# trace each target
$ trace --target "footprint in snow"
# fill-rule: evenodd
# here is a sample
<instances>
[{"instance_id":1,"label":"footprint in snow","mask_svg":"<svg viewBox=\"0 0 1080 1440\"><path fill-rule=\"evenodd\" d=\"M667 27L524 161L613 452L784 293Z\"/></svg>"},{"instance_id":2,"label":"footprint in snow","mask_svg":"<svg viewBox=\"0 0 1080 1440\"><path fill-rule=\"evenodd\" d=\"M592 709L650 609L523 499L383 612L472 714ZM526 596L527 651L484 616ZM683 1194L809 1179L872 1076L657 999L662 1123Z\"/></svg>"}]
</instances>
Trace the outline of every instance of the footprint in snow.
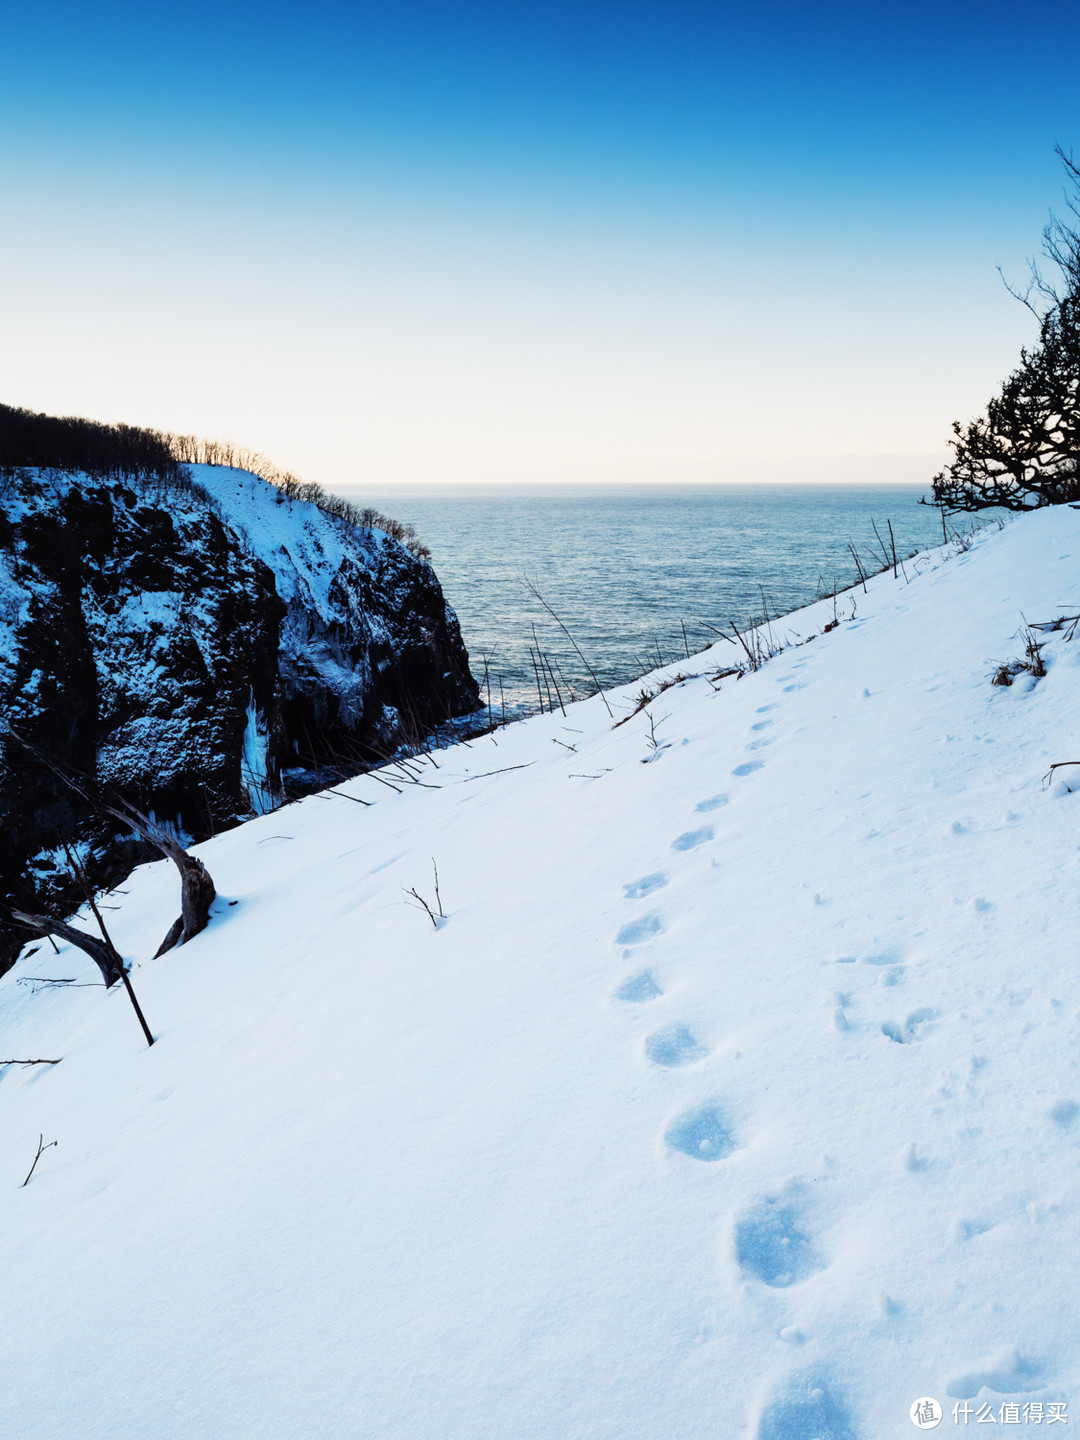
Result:
<instances>
[{"instance_id":1,"label":"footprint in snow","mask_svg":"<svg viewBox=\"0 0 1080 1440\"><path fill-rule=\"evenodd\" d=\"M956 1240L964 1242L976 1238L996 1228L998 1221L984 1216L971 1218L961 1217L956 1220L953 1229Z\"/></svg>"},{"instance_id":2,"label":"footprint in snow","mask_svg":"<svg viewBox=\"0 0 1080 1440\"><path fill-rule=\"evenodd\" d=\"M985 1388L998 1394L1017 1394L1042 1388L1041 1372L1043 1367L1021 1356L1014 1345L1002 1350L970 1372L956 1375L946 1383L946 1393L951 1398L965 1400L974 1399Z\"/></svg>"},{"instance_id":3,"label":"footprint in snow","mask_svg":"<svg viewBox=\"0 0 1080 1440\"><path fill-rule=\"evenodd\" d=\"M668 875L664 872L656 872L623 885L624 895L631 900L645 897L668 884Z\"/></svg>"},{"instance_id":4,"label":"footprint in snow","mask_svg":"<svg viewBox=\"0 0 1080 1440\"><path fill-rule=\"evenodd\" d=\"M765 714L779 707L779 702L771 702L762 706L758 707L755 713L760 714Z\"/></svg>"},{"instance_id":5,"label":"footprint in snow","mask_svg":"<svg viewBox=\"0 0 1080 1440\"><path fill-rule=\"evenodd\" d=\"M665 1068L678 1068L699 1062L709 1056L710 1050L699 1043L684 1024L675 1022L656 1031L645 1040L645 1052L654 1063Z\"/></svg>"},{"instance_id":6,"label":"footprint in snow","mask_svg":"<svg viewBox=\"0 0 1080 1440\"><path fill-rule=\"evenodd\" d=\"M685 832L673 841L671 848L678 851L687 851L698 847L714 838L715 830L710 824L697 830Z\"/></svg>"},{"instance_id":7,"label":"footprint in snow","mask_svg":"<svg viewBox=\"0 0 1080 1440\"><path fill-rule=\"evenodd\" d=\"M714 1103L706 1103L678 1115L667 1128L664 1138L667 1147L699 1161L712 1162L726 1158L738 1148L722 1110Z\"/></svg>"},{"instance_id":8,"label":"footprint in snow","mask_svg":"<svg viewBox=\"0 0 1080 1440\"><path fill-rule=\"evenodd\" d=\"M825 1268L827 1262L800 1228L795 1207L773 1199L763 1199L736 1223L734 1234L735 1256L742 1269L772 1288L785 1288L798 1283Z\"/></svg>"},{"instance_id":9,"label":"footprint in snow","mask_svg":"<svg viewBox=\"0 0 1080 1440\"><path fill-rule=\"evenodd\" d=\"M745 777L764 767L764 761L760 760L754 760L745 762L733 768L732 775L738 777Z\"/></svg>"},{"instance_id":10,"label":"footprint in snow","mask_svg":"<svg viewBox=\"0 0 1080 1440\"><path fill-rule=\"evenodd\" d=\"M1050 1119L1061 1128L1067 1130L1073 1126L1080 1115L1080 1105L1071 1100L1060 1100L1048 1112Z\"/></svg>"},{"instance_id":11,"label":"footprint in snow","mask_svg":"<svg viewBox=\"0 0 1080 1440\"><path fill-rule=\"evenodd\" d=\"M791 1377L781 1392L762 1412L756 1434L756 1440L858 1440L846 1408L830 1390L824 1378L816 1371Z\"/></svg>"},{"instance_id":12,"label":"footprint in snow","mask_svg":"<svg viewBox=\"0 0 1080 1440\"><path fill-rule=\"evenodd\" d=\"M775 723L770 719L766 719L755 723L750 726L751 731L761 731L773 725Z\"/></svg>"},{"instance_id":13,"label":"footprint in snow","mask_svg":"<svg viewBox=\"0 0 1080 1440\"><path fill-rule=\"evenodd\" d=\"M725 794L721 794L699 801L695 806L695 811L703 813L714 811L727 805L729 801L729 797Z\"/></svg>"},{"instance_id":14,"label":"footprint in snow","mask_svg":"<svg viewBox=\"0 0 1080 1440\"><path fill-rule=\"evenodd\" d=\"M929 1023L937 1018L937 1012L929 1008L924 1008L912 1012L903 1024L887 1021L882 1024L882 1033L895 1043L902 1044L909 1044L923 1039L937 1027Z\"/></svg>"},{"instance_id":15,"label":"footprint in snow","mask_svg":"<svg viewBox=\"0 0 1080 1440\"><path fill-rule=\"evenodd\" d=\"M660 996L662 991L649 971L640 971L626 979L613 993L615 998L626 1002L638 1004L647 1002Z\"/></svg>"},{"instance_id":16,"label":"footprint in snow","mask_svg":"<svg viewBox=\"0 0 1080 1440\"><path fill-rule=\"evenodd\" d=\"M657 934L661 933L663 926L659 916L655 913L650 913L622 926L616 937L616 943L625 946L635 945L643 943Z\"/></svg>"}]
</instances>

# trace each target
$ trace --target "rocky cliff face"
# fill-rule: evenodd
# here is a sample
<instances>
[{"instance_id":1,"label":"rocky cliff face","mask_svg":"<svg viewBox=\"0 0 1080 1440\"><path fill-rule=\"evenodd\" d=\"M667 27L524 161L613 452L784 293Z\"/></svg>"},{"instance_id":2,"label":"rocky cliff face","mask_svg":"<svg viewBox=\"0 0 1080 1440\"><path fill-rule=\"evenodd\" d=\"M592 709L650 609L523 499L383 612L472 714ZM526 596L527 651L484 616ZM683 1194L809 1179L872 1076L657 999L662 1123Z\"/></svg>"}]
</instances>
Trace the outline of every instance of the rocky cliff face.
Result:
<instances>
[{"instance_id":1,"label":"rocky cliff face","mask_svg":"<svg viewBox=\"0 0 1080 1440\"><path fill-rule=\"evenodd\" d=\"M290 791L371 764L409 738L478 708L479 696L458 627L431 567L379 532L366 531L294 499L247 472L195 465L177 477L109 480L68 472L17 470L0 479L0 714L39 749L196 839L275 805ZM120 873L141 855L135 841L110 829L43 763L9 738L0 748L0 904L60 907L74 895L64 844L72 846L99 880ZM0 967L16 940L0 934Z\"/></svg>"}]
</instances>

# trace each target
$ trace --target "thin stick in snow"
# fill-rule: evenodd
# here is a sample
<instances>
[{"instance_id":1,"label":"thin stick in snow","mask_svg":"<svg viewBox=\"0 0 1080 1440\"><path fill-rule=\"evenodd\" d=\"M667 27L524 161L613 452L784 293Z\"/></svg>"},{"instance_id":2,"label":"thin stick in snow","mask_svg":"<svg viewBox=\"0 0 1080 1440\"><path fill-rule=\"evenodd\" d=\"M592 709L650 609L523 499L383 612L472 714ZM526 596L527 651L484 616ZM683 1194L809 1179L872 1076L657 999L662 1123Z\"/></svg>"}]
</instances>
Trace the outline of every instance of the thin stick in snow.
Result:
<instances>
[{"instance_id":1,"label":"thin stick in snow","mask_svg":"<svg viewBox=\"0 0 1080 1440\"><path fill-rule=\"evenodd\" d=\"M527 762L522 764L506 767L492 771L468 777L457 783L470 783L481 778L485 778L507 772L527 768L535 762Z\"/></svg>"},{"instance_id":2,"label":"thin stick in snow","mask_svg":"<svg viewBox=\"0 0 1080 1440\"><path fill-rule=\"evenodd\" d=\"M149 1046L154 1045L154 1039L140 1006L130 981L128 969L108 934L85 873L79 863L74 857L66 843L64 849L68 860L78 880L99 927L103 939L113 957L130 1000Z\"/></svg>"},{"instance_id":3,"label":"thin stick in snow","mask_svg":"<svg viewBox=\"0 0 1080 1440\"><path fill-rule=\"evenodd\" d=\"M526 577L526 584L532 594L559 626L575 650L596 686L610 717L613 718L613 712L597 676L585 657L573 636L562 621L543 597L534 581Z\"/></svg>"},{"instance_id":4,"label":"thin stick in snow","mask_svg":"<svg viewBox=\"0 0 1080 1440\"><path fill-rule=\"evenodd\" d=\"M58 1145L58 1141L49 1142L48 1145L43 1144L43 1133L39 1137L39 1147L29 1173L20 1188L25 1188L33 1174L37 1164L43 1153L48 1149Z\"/></svg>"},{"instance_id":5,"label":"thin stick in snow","mask_svg":"<svg viewBox=\"0 0 1080 1440\"><path fill-rule=\"evenodd\" d=\"M1050 766L1049 770L1043 778L1043 783L1048 784L1051 780L1054 772L1057 768L1061 768L1080 765L1080 761L1075 762L1056 762Z\"/></svg>"},{"instance_id":6,"label":"thin stick in snow","mask_svg":"<svg viewBox=\"0 0 1080 1440\"><path fill-rule=\"evenodd\" d=\"M539 671L534 651L532 645L529 648L529 654L533 665L537 688L540 713L544 714L544 705L542 692L540 682Z\"/></svg>"},{"instance_id":7,"label":"thin stick in snow","mask_svg":"<svg viewBox=\"0 0 1080 1440\"><path fill-rule=\"evenodd\" d=\"M847 546L855 563L859 578L861 580L864 590L866 594L866 578L857 549L852 542L848 539Z\"/></svg>"},{"instance_id":8,"label":"thin stick in snow","mask_svg":"<svg viewBox=\"0 0 1080 1440\"><path fill-rule=\"evenodd\" d=\"M437 867L432 856L435 889L436 909L432 907L422 895L413 887L403 892L408 900L410 896L425 912L432 921L433 927L438 928L439 920L445 919L439 887Z\"/></svg>"},{"instance_id":9,"label":"thin stick in snow","mask_svg":"<svg viewBox=\"0 0 1080 1440\"><path fill-rule=\"evenodd\" d=\"M891 519L887 519L887 524L890 536L890 542L892 553L894 579L898 579L898 564L894 533L891 523Z\"/></svg>"},{"instance_id":10,"label":"thin stick in snow","mask_svg":"<svg viewBox=\"0 0 1080 1440\"><path fill-rule=\"evenodd\" d=\"M550 656L545 655L544 658L551 681L555 691L556 696L561 712L565 718L566 713L561 694L551 661Z\"/></svg>"}]
</instances>

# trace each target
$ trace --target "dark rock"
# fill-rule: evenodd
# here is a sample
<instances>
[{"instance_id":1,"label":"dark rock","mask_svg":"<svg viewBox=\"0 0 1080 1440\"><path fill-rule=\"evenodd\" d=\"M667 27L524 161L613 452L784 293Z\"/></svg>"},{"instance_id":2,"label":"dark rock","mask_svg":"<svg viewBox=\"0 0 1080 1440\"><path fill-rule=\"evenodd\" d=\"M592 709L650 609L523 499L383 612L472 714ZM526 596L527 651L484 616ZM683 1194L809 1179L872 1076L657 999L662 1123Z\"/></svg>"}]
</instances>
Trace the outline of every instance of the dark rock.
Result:
<instances>
[{"instance_id":1,"label":"dark rock","mask_svg":"<svg viewBox=\"0 0 1080 1440\"><path fill-rule=\"evenodd\" d=\"M195 841L281 802L283 772L331 780L378 762L400 745L480 706L457 621L429 565L389 538L288 498L249 473L199 466L173 477L114 480L66 472L19 470L0 477L0 715L39 750L93 786L109 788ZM96 884L116 879L149 854L137 837L120 835L42 761L9 738L0 751L0 908L69 910L81 901L63 853L64 843L76 845ZM0 926L0 971L7 967L26 936Z\"/></svg>"}]
</instances>

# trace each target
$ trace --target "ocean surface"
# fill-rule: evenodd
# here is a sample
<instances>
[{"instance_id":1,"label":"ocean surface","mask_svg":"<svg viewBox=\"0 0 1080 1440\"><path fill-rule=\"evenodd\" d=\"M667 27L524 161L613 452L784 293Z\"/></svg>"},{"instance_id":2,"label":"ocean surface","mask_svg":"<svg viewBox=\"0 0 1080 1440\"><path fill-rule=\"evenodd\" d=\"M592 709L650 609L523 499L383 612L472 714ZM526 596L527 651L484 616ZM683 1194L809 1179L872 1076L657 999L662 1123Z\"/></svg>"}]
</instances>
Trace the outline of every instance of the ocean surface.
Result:
<instances>
[{"instance_id":1,"label":"ocean surface","mask_svg":"<svg viewBox=\"0 0 1080 1440\"><path fill-rule=\"evenodd\" d=\"M515 716L537 707L537 680L530 648L544 650L561 686L578 694L595 688L585 663L530 587L530 582L564 624L599 681L606 686L627 681L715 641L711 627L726 628L785 613L858 578L848 542L856 547L864 565L876 571L883 564L872 521L889 547L889 519L901 557L942 542L941 512L917 502L930 487L826 485L724 485L713 486L551 487L435 486L386 489L341 488L339 493L413 525L428 548L446 596L458 615L474 673L491 691L492 710Z\"/></svg>"}]
</instances>

